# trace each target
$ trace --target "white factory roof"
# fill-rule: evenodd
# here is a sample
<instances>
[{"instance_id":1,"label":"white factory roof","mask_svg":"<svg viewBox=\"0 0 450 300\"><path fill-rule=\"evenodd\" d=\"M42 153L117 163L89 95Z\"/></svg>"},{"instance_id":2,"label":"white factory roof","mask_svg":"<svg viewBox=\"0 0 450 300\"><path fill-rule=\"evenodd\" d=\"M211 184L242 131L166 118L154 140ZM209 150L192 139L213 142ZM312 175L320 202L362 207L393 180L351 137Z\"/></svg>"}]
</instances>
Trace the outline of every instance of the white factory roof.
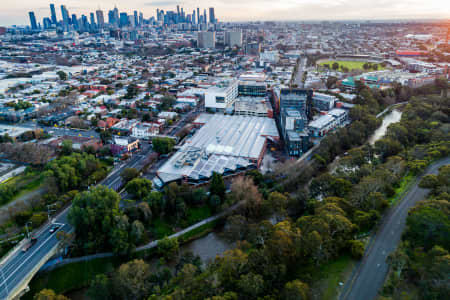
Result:
<instances>
[{"instance_id":1,"label":"white factory roof","mask_svg":"<svg viewBox=\"0 0 450 300\"><path fill-rule=\"evenodd\" d=\"M278 137L278 132L274 120L269 118L204 114L198 117L206 124L198 130L196 134L185 143L175 155L158 170L158 176L165 182L176 180L185 177L195 180L200 179L205 179L211 177L213 172L222 173L226 171L234 171L240 168L245 168L252 164L251 160L257 160L263 151L267 137Z\"/></svg>"}]
</instances>

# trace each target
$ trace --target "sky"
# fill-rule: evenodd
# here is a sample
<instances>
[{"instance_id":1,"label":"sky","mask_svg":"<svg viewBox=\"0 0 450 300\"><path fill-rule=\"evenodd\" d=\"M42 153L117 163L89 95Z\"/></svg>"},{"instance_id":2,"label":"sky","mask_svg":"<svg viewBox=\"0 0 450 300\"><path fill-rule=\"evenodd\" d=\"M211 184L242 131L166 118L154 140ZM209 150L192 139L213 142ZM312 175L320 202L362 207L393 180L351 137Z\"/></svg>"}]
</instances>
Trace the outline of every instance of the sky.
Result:
<instances>
[{"instance_id":1,"label":"sky","mask_svg":"<svg viewBox=\"0 0 450 300\"><path fill-rule=\"evenodd\" d=\"M61 20L60 4L65 4L70 14L75 13L79 16L83 14L87 15L99 8L104 10L105 14L116 5L120 11L131 13L134 9L143 12L145 19L155 15L156 8L167 10L176 10L177 3L190 13L195 7L200 7L202 12L204 8L215 7L216 18L222 21L245 21L268 20L292 21L315 20L352 20L431 19L450 19L450 0L186 0L182 1L170 0L76 0L55 1L43 0L1 0L0 19L0 25L29 25L28 11L34 11L38 22L42 22L42 18L50 16L49 3L55 3L57 16Z\"/></svg>"}]
</instances>

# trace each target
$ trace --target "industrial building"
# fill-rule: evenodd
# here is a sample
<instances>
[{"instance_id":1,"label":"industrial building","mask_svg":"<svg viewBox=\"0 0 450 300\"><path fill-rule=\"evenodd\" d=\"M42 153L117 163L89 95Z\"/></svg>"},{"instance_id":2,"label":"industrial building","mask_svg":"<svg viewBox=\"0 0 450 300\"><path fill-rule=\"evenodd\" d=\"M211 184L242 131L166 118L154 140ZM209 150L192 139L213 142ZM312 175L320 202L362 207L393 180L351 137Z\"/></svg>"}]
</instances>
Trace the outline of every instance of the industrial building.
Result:
<instances>
[{"instance_id":1,"label":"industrial building","mask_svg":"<svg viewBox=\"0 0 450 300\"><path fill-rule=\"evenodd\" d=\"M193 184L199 184L207 182L214 172L227 176L232 175L251 168L257 168L261 163L267 147L268 141L278 141L279 137L274 119L257 117L233 116L214 114L202 114L195 120L193 124L205 124L190 139L186 141L176 153L158 170L155 183L158 187L174 181L187 182Z\"/></svg>"}]
</instances>

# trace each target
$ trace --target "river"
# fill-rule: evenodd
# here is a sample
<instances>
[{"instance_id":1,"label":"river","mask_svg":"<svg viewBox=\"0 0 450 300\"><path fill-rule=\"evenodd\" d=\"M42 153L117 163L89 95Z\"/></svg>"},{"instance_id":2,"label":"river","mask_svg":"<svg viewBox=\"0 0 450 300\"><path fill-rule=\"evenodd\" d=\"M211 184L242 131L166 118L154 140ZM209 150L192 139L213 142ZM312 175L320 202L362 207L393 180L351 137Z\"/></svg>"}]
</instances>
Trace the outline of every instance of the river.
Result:
<instances>
[{"instance_id":1,"label":"river","mask_svg":"<svg viewBox=\"0 0 450 300\"><path fill-rule=\"evenodd\" d=\"M399 122L401 120L402 112L396 109L394 109L383 118L382 124L373 134L369 139L369 141L368 141L370 145L374 145L376 141L377 141L383 137L386 133L387 129L391 124Z\"/></svg>"}]
</instances>

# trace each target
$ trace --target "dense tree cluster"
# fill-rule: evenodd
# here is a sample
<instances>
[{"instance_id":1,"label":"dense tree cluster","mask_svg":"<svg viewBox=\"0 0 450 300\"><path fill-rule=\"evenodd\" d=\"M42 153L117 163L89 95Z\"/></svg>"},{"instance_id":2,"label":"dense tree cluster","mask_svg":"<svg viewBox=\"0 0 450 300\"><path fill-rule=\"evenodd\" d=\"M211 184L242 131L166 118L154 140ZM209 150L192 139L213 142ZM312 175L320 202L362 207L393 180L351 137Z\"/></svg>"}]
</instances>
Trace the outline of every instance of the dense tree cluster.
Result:
<instances>
[{"instance_id":1,"label":"dense tree cluster","mask_svg":"<svg viewBox=\"0 0 450 300\"><path fill-rule=\"evenodd\" d=\"M66 192L70 190L78 189L81 187L85 187L98 182L105 177L106 177L107 173L106 169L95 156L84 152L82 153L73 153L67 156L63 156L49 163L46 167L46 175L50 180L54 180L60 192Z\"/></svg>"},{"instance_id":2,"label":"dense tree cluster","mask_svg":"<svg viewBox=\"0 0 450 300\"><path fill-rule=\"evenodd\" d=\"M157 137L152 139L152 146L154 150L155 151L160 154L167 154L171 152L172 152L173 148L175 146L175 142L172 138L158 137Z\"/></svg>"}]
</instances>

